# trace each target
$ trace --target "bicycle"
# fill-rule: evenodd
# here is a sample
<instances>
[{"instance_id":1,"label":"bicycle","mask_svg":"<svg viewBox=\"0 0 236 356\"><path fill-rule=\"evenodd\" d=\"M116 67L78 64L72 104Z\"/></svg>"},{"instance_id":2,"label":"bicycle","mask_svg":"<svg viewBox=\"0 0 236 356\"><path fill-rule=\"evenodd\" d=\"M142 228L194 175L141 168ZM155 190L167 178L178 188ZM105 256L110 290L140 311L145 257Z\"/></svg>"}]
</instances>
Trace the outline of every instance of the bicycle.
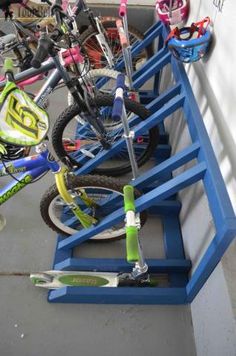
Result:
<instances>
[{"instance_id":1,"label":"bicycle","mask_svg":"<svg viewBox=\"0 0 236 356\"><path fill-rule=\"evenodd\" d=\"M54 125L52 133L52 138L53 146L57 155L64 163L68 163L80 167L84 162L94 158L106 147L100 144L98 138L87 124L79 105L74 104L62 113ZM113 96L95 96L96 106L99 112L99 116L102 121L106 131L102 130L103 134L103 138L107 140L111 146L121 138L123 134L123 128L120 121L112 121L112 114ZM100 174L105 174L111 176L121 175L130 171L131 168L126 149L119 151L114 157L96 167L93 172ZM139 166L145 163L151 156L158 143L158 128L154 127L147 132L141 137L136 138L134 143L136 147L136 158ZM128 114L128 118L131 124L133 128L140 120L144 120L149 114L145 107L133 101L126 99L125 104ZM57 12L57 21L60 26L66 16L61 10L60 6L53 7ZM133 114L137 115L136 120L132 120ZM81 142L83 142L83 149L81 149ZM69 145L63 144L69 142Z\"/></svg>"},{"instance_id":2,"label":"bicycle","mask_svg":"<svg viewBox=\"0 0 236 356\"><path fill-rule=\"evenodd\" d=\"M15 144L27 147L36 146L36 155L26 157L7 162L2 159L2 164L0 164L0 176L11 176L12 182L6 184L4 188L0 189L0 206L27 185L35 182L51 170L55 177L56 184L48 189L42 198L40 205L41 214L46 224L56 232L65 235L70 235L84 228L91 228L112 211L120 207L122 203L122 192L123 184L113 178L97 176L84 176L78 177L59 164L48 149L46 142L49 125L49 119L46 111L41 108L24 92L17 88L14 79L12 62L7 64L5 71L7 81L0 98L1 107L0 134L1 143L0 148L1 159L4 151L4 146L2 142L9 144ZM111 240L123 237L125 232L123 224L117 224L111 228L94 237L97 240ZM146 213L144 212L141 219L144 224L146 217ZM18 174L17 178L13 175ZM138 196L141 194L137 191Z\"/></svg>"}]
</instances>

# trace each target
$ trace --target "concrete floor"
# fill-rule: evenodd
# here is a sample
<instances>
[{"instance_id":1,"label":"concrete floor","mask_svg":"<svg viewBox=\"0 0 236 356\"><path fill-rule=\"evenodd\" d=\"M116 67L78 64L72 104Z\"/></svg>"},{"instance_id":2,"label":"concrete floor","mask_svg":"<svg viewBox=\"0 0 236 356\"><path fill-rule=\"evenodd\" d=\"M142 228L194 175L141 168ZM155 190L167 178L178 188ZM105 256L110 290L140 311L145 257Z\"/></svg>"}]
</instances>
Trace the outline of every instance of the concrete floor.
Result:
<instances>
[{"instance_id":1,"label":"concrete floor","mask_svg":"<svg viewBox=\"0 0 236 356\"><path fill-rule=\"evenodd\" d=\"M28 277L0 276L0 356L39 356L43 355L50 356L66 354L71 356L80 354L84 356L99 355L104 356L133 355L190 356L195 355L195 350L190 308L186 306L157 306L81 305L48 304L47 299L47 291L33 287ZM44 225L39 212L39 203L41 195L54 179L50 173L40 181L20 192L3 206L0 212L7 218L7 225L0 235L0 273L23 272L31 272L50 269L52 264L55 245L55 234ZM149 244L145 248L146 257L163 257L163 251L161 235L161 225L152 219L143 230L142 236L149 239ZM63 99L66 93L62 91L51 96L50 112L52 123L65 106ZM123 242L118 242L114 245L103 246L102 250L107 256L119 255L124 251ZM80 255L95 256L95 247L86 245L76 252ZM156 240L157 232L160 237ZM155 250L153 247L155 241Z\"/></svg>"},{"instance_id":2,"label":"concrete floor","mask_svg":"<svg viewBox=\"0 0 236 356\"><path fill-rule=\"evenodd\" d=\"M41 196L47 187L53 183L53 176L49 174L40 181L20 192L2 207L0 211L7 218L7 224L5 228L0 234L0 280L1 284L0 293L0 356L53 356L66 354L72 356L76 355L91 356L95 354L99 356L118 356L122 355L137 356L145 354L149 356L195 356L195 348L190 308L186 306L154 306L84 305L48 304L47 299L47 291L33 287L28 277L12 276L2 276L1 274L10 274L16 272L32 272L50 269L52 265L56 240L55 234L46 227L39 213L39 203ZM160 223L152 217L142 231L142 237L149 240L148 244L144 244L144 251L147 257L163 257L162 232ZM50 110L52 124L65 106L65 91L59 91L50 97ZM121 256L124 251L123 241L113 244L103 245L100 250L104 256ZM76 255L91 257L96 255L98 247L85 245L76 251ZM1 179L1 187L6 179Z\"/></svg>"}]
</instances>

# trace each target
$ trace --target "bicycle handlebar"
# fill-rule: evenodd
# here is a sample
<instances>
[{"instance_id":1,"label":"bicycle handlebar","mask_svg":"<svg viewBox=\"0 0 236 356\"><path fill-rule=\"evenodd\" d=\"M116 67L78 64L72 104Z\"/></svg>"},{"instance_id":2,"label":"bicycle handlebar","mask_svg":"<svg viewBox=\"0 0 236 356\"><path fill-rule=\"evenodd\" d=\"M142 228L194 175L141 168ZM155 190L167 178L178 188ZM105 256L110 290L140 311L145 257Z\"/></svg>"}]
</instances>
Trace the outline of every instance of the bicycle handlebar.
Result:
<instances>
[{"instance_id":1,"label":"bicycle handlebar","mask_svg":"<svg viewBox=\"0 0 236 356\"><path fill-rule=\"evenodd\" d=\"M120 17L124 17L127 13L127 0L120 0L119 15Z\"/></svg>"},{"instance_id":2,"label":"bicycle handlebar","mask_svg":"<svg viewBox=\"0 0 236 356\"><path fill-rule=\"evenodd\" d=\"M120 74L117 76L116 87L115 98L114 100L112 112L112 119L115 121L120 121L122 116L123 107L124 103L123 98L123 92L125 88L125 76L124 74Z\"/></svg>"},{"instance_id":3,"label":"bicycle handlebar","mask_svg":"<svg viewBox=\"0 0 236 356\"><path fill-rule=\"evenodd\" d=\"M138 231L135 220L135 207L134 190L133 186L129 185L125 185L123 189L124 195L124 208L126 215L126 245L127 261L130 263L134 263L138 262L140 257L139 254Z\"/></svg>"},{"instance_id":4,"label":"bicycle handlebar","mask_svg":"<svg viewBox=\"0 0 236 356\"><path fill-rule=\"evenodd\" d=\"M35 68L40 68L42 62L46 59L49 54L52 54L54 46L54 44L50 37L45 33L42 33L39 40L37 49L31 62L32 67ZM52 32L51 37L53 34Z\"/></svg>"}]
</instances>

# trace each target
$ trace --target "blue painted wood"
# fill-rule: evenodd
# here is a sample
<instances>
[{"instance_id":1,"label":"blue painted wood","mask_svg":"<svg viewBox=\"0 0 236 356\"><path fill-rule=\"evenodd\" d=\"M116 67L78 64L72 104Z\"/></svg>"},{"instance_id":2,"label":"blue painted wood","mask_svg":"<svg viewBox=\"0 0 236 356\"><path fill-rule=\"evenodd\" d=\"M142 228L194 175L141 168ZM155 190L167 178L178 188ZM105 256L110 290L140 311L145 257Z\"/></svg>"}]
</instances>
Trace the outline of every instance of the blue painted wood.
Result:
<instances>
[{"instance_id":1,"label":"blue painted wood","mask_svg":"<svg viewBox=\"0 0 236 356\"><path fill-rule=\"evenodd\" d=\"M171 59L171 57L170 53L167 52L165 55L155 62L152 66L148 67L146 67L146 71L135 80L133 82L133 87L136 89L140 88L142 85L146 83L149 79L163 68L166 64L170 63ZM146 64L143 65L146 66Z\"/></svg>"},{"instance_id":2,"label":"blue painted wood","mask_svg":"<svg viewBox=\"0 0 236 356\"><path fill-rule=\"evenodd\" d=\"M149 208L148 209L148 213L151 215L157 215L162 216L166 215L171 216L175 216L179 214L182 205L179 201L175 200L164 200L163 202L157 203Z\"/></svg>"},{"instance_id":3,"label":"blue painted wood","mask_svg":"<svg viewBox=\"0 0 236 356\"><path fill-rule=\"evenodd\" d=\"M145 194L139 198L135 201L136 207L136 211L139 212L144 210L148 208L154 204L176 193L180 190L190 185L203 178L206 170L206 166L203 162L193 167L173 178L169 181L156 188L150 192ZM99 223L97 225L87 229L83 229L83 230L72 235L60 242L58 246L59 249L69 249L74 247L89 239L95 235L112 226L117 223L121 222L124 218L125 214L123 208L120 208L106 217Z\"/></svg>"},{"instance_id":4,"label":"blue painted wood","mask_svg":"<svg viewBox=\"0 0 236 356\"><path fill-rule=\"evenodd\" d=\"M67 259L71 259L71 258L73 255L73 250L70 249L66 250L59 250L58 246L60 242L61 241L66 237L62 235L58 235L57 237L56 248L56 252L54 256L54 259L52 267L54 269L56 265L61 263L63 261Z\"/></svg>"},{"instance_id":5,"label":"blue painted wood","mask_svg":"<svg viewBox=\"0 0 236 356\"><path fill-rule=\"evenodd\" d=\"M149 29L148 28L144 34L144 38L146 42L147 40L147 39L150 35L154 36L153 39L154 39L162 33L162 28L163 26L161 22L159 21L157 22L155 22ZM158 33L153 32L155 31L158 31Z\"/></svg>"},{"instance_id":6,"label":"blue painted wood","mask_svg":"<svg viewBox=\"0 0 236 356\"><path fill-rule=\"evenodd\" d=\"M163 47L157 52L149 59L145 62L145 64L141 66L141 68L134 73L132 78L134 82L141 76L147 73L147 69L153 66L158 62L163 59L168 52L168 51L167 47ZM158 70L154 73L156 73L160 70Z\"/></svg>"},{"instance_id":7,"label":"blue painted wood","mask_svg":"<svg viewBox=\"0 0 236 356\"><path fill-rule=\"evenodd\" d=\"M201 259L199 264L192 276L186 287L188 302L191 303L197 294L209 277L217 265L220 261L224 253L236 235L236 219L234 218L225 220L223 230L221 234L216 234L207 249L204 255Z\"/></svg>"},{"instance_id":8,"label":"blue painted wood","mask_svg":"<svg viewBox=\"0 0 236 356\"><path fill-rule=\"evenodd\" d=\"M180 225L178 215L172 216L165 215L162 220L163 227L164 241L165 255L167 259L177 259L184 260L185 256L183 243ZM185 274L178 274L175 269L169 276L169 279L172 287L185 287L188 281L188 276Z\"/></svg>"},{"instance_id":9,"label":"blue painted wood","mask_svg":"<svg viewBox=\"0 0 236 356\"><path fill-rule=\"evenodd\" d=\"M153 113L157 112L156 111L161 109L163 105L167 104L169 101L181 93L181 84L177 84L169 88L162 93L157 97L150 103L147 105L147 109L148 109Z\"/></svg>"},{"instance_id":10,"label":"blue painted wood","mask_svg":"<svg viewBox=\"0 0 236 356\"><path fill-rule=\"evenodd\" d=\"M158 159L162 158L162 161L170 156L171 149L170 145L164 144L159 144L157 150L156 155L156 159ZM139 154L144 150L143 144L142 146L134 144L135 150L136 153Z\"/></svg>"},{"instance_id":11,"label":"blue painted wood","mask_svg":"<svg viewBox=\"0 0 236 356\"><path fill-rule=\"evenodd\" d=\"M137 212L148 209L152 212L161 216L164 229L164 243L166 255L166 260L147 260L151 271L169 274L171 288L65 288L49 293L49 302L101 303L162 304L179 304L191 302L197 294L220 260L223 254L236 234L236 218L206 130L183 65L170 56L166 48L161 48L167 33L162 23L157 23L145 34L145 40L133 47L132 53L137 54L159 36L159 43L158 52L134 74L135 87L138 88L155 74L154 92L158 93L160 77L160 70L170 62L176 83L147 105L153 114L143 123L138 124L138 118L134 117L132 122L136 124L135 131L136 137L142 134L155 125L159 125L164 138L164 119L181 107L185 115L193 143L181 152L167 159L141 175L138 179L131 183L139 189L144 189L144 195L136 200ZM181 205L175 198L175 194L180 190L198 181L203 180L205 189L216 227L216 234L191 278L187 281L187 274L190 268L190 261L185 260L183 245L178 218ZM97 268L101 271L130 271L130 266L124 259L78 259L72 258L72 249L87 239L120 221L124 218L123 207L108 216L95 227L85 230L63 240L59 239L56 254L54 267L59 269L72 270L80 269L93 270ZM113 145L111 152L100 152L95 160L80 160L84 166L76 172L82 174L89 172L99 164L124 148L125 140L121 140ZM172 178L172 171L193 160L197 159L195 166ZM116 204L118 198L114 196L109 203ZM104 200L102 204L105 209L108 203ZM123 67L124 63L120 62L118 66ZM164 160L162 154L159 160ZM154 94L147 93L147 97Z\"/></svg>"},{"instance_id":12,"label":"blue painted wood","mask_svg":"<svg viewBox=\"0 0 236 356\"><path fill-rule=\"evenodd\" d=\"M134 133L136 137L140 136L145 133L150 129L160 123L168 116L172 113L177 110L182 106L185 99L183 95L179 95L171 100L164 106L160 110L153 114L144 121L140 122L137 126L133 128ZM110 150L104 150L99 153L96 157L86 162L86 158L84 157L77 161L84 166L76 170L76 174L79 175L86 174L90 172L101 163L115 155L118 152L124 147L126 146L125 138L121 138L115 143Z\"/></svg>"},{"instance_id":13,"label":"blue painted wood","mask_svg":"<svg viewBox=\"0 0 236 356\"><path fill-rule=\"evenodd\" d=\"M55 270L68 270L73 271L81 270L94 271L94 266L96 266L96 272L120 272L130 272L133 266L124 259L92 258L68 258L54 265ZM184 273L189 272L191 268L191 261L183 259L147 259L148 264L150 273L166 273L173 272L181 274Z\"/></svg>"},{"instance_id":14,"label":"blue painted wood","mask_svg":"<svg viewBox=\"0 0 236 356\"><path fill-rule=\"evenodd\" d=\"M157 72L154 77L153 91L153 95L154 93L157 97L159 94L159 92L161 80L161 72ZM164 41L163 36L159 36L158 41L157 47L157 51L158 51L165 45Z\"/></svg>"},{"instance_id":15,"label":"blue painted wood","mask_svg":"<svg viewBox=\"0 0 236 356\"><path fill-rule=\"evenodd\" d=\"M236 227L235 223L236 219L234 211L222 176L218 164L206 129L203 122L202 117L194 96L193 92L183 65L172 58L172 69L176 81L180 81L182 85L182 92L187 96L183 106L183 110L188 124L190 134L193 142L198 141L201 148L198 155L198 162L205 162L207 166L207 170L203 180L205 192L206 192L216 231L216 235L207 249L196 270L190 280L187 286L188 301L191 302L207 280L232 240L236 235ZM165 30L162 31L166 34Z\"/></svg>"},{"instance_id":16,"label":"blue painted wood","mask_svg":"<svg viewBox=\"0 0 236 356\"><path fill-rule=\"evenodd\" d=\"M176 169L189 162L197 156L200 148L199 144L196 142L180 152L166 160L157 166L154 167L147 172L143 173L140 177L137 178L133 184L137 189L142 189L150 184L162 176L163 174L171 172Z\"/></svg>"},{"instance_id":17,"label":"blue painted wood","mask_svg":"<svg viewBox=\"0 0 236 356\"><path fill-rule=\"evenodd\" d=\"M182 304L186 303L186 295L185 288L135 288L127 287L121 288L97 287L67 287L49 292L48 300L49 302L64 303L85 303L108 304L163 304L167 305L176 304Z\"/></svg>"},{"instance_id":18,"label":"blue painted wood","mask_svg":"<svg viewBox=\"0 0 236 356\"><path fill-rule=\"evenodd\" d=\"M235 218L235 216L229 196L226 189L224 181L222 176L210 141L199 109L186 73L182 64L173 59L172 60L173 71L176 81L181 79L182 85L182 90L186 95L186 99L183 108L188 124L191 137L193 142L197 141L200 143L201 149L197 160L206 162L208 169L205 177L204 184L214 219L215 224L219 227L223 224L224 220L228 218Z\"/></svg>"}]
</instances>

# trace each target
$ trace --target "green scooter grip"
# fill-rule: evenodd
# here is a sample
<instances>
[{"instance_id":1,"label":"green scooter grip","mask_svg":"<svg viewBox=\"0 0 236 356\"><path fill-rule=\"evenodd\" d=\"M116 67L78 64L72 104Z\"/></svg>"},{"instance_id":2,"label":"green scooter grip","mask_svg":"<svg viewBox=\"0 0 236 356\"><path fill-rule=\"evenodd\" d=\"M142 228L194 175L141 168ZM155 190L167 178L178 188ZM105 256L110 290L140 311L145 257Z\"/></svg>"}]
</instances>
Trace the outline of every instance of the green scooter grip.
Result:
<instances>
[{"instance_id":1,"label":"green scooter grip","mask_svg":"<svg viewBox=\"0 0 236 356\"><path fill-rule=\"evenodd\" d=\"M133 226L128 226L130 227L126 227L126 248L127 258L127 262L131 263L135 263L139 261L139 257L138 238L138 231L137 227Z\"/></svg>"},{"instance_id":2,"label":"green scooter grip","mask_svg":"<svg viewBox=\"0 0 236 356\"><path fill-rule=\"evenodd\" d=\"M126 226L126 244L127 262L132 263L138 262L139 260L139 253L138 234L138 230L136 226ZM133 186L129 185L125 185L123 189L124 195L124 209L126 213L130 211L134 212L135 214L135 207L134 190Z\"/></svg>"},{"instance_id":3,"label":"green scooter grip","mask_svg":"<svg viewBox=\"0 0 236 356\"><path fill-rule=\"evenodd\" d=\"M124 195L124 209L127 214L127 211L131 211L135 212L135 205L134 200L135 202L134 195L134 190L133 186L129 185L125 185L123 189Z\"/></svg>"}]
</instances>

